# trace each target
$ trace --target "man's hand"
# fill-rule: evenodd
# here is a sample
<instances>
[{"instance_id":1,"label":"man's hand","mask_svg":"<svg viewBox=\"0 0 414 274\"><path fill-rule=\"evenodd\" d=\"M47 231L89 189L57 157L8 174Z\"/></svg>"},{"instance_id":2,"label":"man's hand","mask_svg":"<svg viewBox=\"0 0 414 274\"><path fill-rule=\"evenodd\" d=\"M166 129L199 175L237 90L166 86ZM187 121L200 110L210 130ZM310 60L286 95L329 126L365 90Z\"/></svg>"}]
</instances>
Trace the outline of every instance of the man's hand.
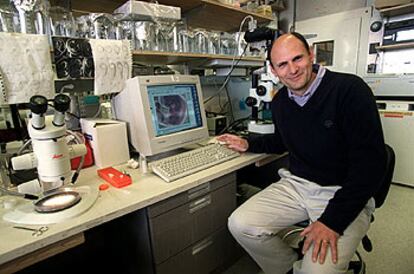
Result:
<instances>
[{"instance_id":1,"label":"man's hand","mask_svg":"<svg viewBox=\"0 0 414 274\"><path fill-rule=\"evenodd\" d=\"M319 256L319 264L324 264L326 256L329 246L331 250L332 263L337 264L337 243L339 236L339 234L332 230L321 222L317 221L305 228L301 235L305 237L305 240L302 252L305 254L308 250L312 243L314 244L312 255L312 261L317 262Z\"/></svg>"},{"instance_id":2,"label":"man's hand","mask_svg":"<svg viewBox=\"0 0 414 274\"><path fill-rule=\"evenodd\" d=\"M225 143L229 148L239 152L245 152L248 148L248 141L238 136L230 134L224 134L217 137L216 138L217 140L221 142L225 142Z\"/></svg>"}]
</instances>

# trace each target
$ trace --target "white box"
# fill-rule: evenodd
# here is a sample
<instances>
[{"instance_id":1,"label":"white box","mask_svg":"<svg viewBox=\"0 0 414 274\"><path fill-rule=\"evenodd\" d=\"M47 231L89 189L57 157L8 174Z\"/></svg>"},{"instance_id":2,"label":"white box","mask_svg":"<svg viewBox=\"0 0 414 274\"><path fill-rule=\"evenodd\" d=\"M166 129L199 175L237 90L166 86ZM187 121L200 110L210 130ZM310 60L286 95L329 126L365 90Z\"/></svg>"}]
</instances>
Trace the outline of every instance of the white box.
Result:
<instances>
[{"instance_id":1,"label":"white box","mask_svg":"<svg viewBox=\"0 0 414 274\"><path fill-rule=\"evenodd\" d=\"M107 119L80 119L82 131L90 142L93 153L96 167L102 168L124 163L129 160L129 150L127 137L126 122Z\"/></svg>"},{"instance_id":2,"label":"white box","mask_svg":"<svg viewBox=\"0 0 414 274\"><path fill-rule=\"evenodd\" d=\"M132 1L132 0L125 3L114 11L115 14L124 14L126 18L142 20L147 20L153 18L173 20L181 20L181 7L176 7L170 6L151 3L140 1Z\"/></svg>"}]
</instances>

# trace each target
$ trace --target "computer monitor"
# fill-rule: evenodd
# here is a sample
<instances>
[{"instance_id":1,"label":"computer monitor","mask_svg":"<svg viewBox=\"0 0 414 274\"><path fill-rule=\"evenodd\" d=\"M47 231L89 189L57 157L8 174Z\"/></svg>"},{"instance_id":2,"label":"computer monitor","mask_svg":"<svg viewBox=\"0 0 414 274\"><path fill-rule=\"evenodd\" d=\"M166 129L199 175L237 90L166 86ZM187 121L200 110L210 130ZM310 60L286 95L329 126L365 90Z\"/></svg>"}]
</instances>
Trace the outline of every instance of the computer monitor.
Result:
<instances>
[{"instance_id":1,"label":"computer monitor","mask_svg":"<svg viewBox=\"0 0 414 274\"><path fill-rule=\"evenodd\" d=\"M183 75L167 75L163 76L140 76L127 80L125 89L112 99L116 118L127 122L128 128L129 139L134 148L141 154L145 156L151 156L198 142L208 138L208 133L207 122L203 104L202 94L200 82L198 76Z\"/></svg>"}]
</instances>

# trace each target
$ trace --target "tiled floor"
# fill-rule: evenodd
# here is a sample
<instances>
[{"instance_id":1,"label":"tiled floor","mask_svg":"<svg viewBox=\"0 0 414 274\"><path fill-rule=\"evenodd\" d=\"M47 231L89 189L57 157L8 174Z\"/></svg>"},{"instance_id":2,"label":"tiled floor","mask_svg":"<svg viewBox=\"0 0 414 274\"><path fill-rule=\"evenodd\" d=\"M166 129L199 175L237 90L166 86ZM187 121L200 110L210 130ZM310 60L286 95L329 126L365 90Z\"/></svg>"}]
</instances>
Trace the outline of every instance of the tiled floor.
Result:
<instances>
[{"instance_id":1,"label":"tiled floor","mask_svg":"<svg viewBox=\"0 0 414 274\"><path fill-rule=\"evenodd\" d=\"M375 214L375 221L372 225L368 234L373 244L373 251L368 253L359 248L362 256L367 266L366 274L414 274L414 189L397 185L392 185L386 201L383 207L379 208ZM256 274L263 273L254 261L246 255L224 272L222 274Z\"/></svg>"}]
</instances>

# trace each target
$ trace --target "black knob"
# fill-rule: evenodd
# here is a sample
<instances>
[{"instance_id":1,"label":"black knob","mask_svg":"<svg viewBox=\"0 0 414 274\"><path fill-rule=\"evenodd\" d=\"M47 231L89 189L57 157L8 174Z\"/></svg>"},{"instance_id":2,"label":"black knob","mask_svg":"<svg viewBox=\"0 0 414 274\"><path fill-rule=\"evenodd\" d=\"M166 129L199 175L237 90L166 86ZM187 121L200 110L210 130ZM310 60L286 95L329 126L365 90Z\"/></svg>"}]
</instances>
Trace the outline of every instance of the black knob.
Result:
<instances>
[{"instance_id":1,"label":"black knob","mask_svg":"<svg viewBox=\"0 0 414 274\"><path fill-rule=\"evenodd\" d=\"M56 111L64 113L65 112L69 109L70 104L70 100L71 101L69 96L62 94L58 94L54 99L54 107Z\"/></svg>"},{"instance_id":2,"label":"black knob","mask_svg":"<svg viewBox=\"0 0 414 274\"><path fill-rule=\"evenodd\" d=\"M370 30L373 32L378 32L382 27L382 21L377 21L373 22L370 26Z\"/></svg>"},{"instance_id":3,"label":"black knob","mask_svg":"<svg viewBox=\"0 0 414 274\"><path fill-rule=\"evenodd\" d=\"M39 115L44 114L47 110L48 104L47 106L47 101L46 97L39 95L35 95L30 98L29 107L32 113L38 114Z\"/></svg>"},{"instance_id":4,"label":"black knob","mask_svg":"<svg viewBox=\"0 0 414 274\"><path fill-rule=\"evenodd\" d=\"M257 99L253 97L247 97L245 101L246 105L250 107L251 107L257 104Z\"/></svg>"},{"instance_id":5,"label":"black knob","mask_svg":"<svg viewBox=\"0 0 414 274\"><path fill-rule=\"evenodd\" d=\"M259 96L263 96L265 95L267 91L266 87L265 87L261 85L257 87L256 92Z\"/></svg>"}]
</instances>

